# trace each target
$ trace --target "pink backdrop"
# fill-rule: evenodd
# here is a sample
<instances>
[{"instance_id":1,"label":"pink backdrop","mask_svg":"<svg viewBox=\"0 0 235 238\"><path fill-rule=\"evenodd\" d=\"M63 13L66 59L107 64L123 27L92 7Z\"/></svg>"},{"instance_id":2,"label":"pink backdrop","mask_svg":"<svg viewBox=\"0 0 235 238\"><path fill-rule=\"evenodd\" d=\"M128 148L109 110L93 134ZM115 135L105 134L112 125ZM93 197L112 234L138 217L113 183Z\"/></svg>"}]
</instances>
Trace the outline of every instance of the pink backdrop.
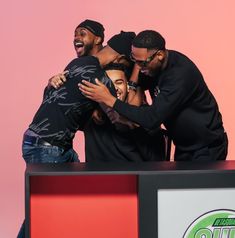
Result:
<instances>
[{"instance_id":1,"label":"pink backdrop","mask_svg":"<svg viewBox=\"0 0 235 238\"><path fill-rule=\"evenodd\" d=\"M230 143L228 159L235 159L235 144L234 125L233 121L235 114L232 104L234 100L234 78L235 32L234 28L235 16L234 12L235 4L233 0L206 0L184 0L172 1L142 0L128 1L124 0L114 1L101 0L97 1L62 0L58 1L38 0L24 0L18 1L8 0L1 3L0 9L1 53L1 116L1 136L0 143L1 147L0 200L0 237L7 238L14 238L24 217L24 176L25 165L21 157L21 146L22 134L30 122L42 99L42 92L50 76L61 71L64 67L75 55L72 45L74 29L78 23L87 18L95 19L103 23L106 29L106 39L121 30L133 30L137 32L146 29L156 29L166 37L168 48L178 50L186 54L198 65L205 77L206 82L216 97L223 115L224 124L229 136ZM83 149L84 145L81 133L78 134L75 145L80 157L84 161L84 154Z\"/></svg>"}]
</instances>

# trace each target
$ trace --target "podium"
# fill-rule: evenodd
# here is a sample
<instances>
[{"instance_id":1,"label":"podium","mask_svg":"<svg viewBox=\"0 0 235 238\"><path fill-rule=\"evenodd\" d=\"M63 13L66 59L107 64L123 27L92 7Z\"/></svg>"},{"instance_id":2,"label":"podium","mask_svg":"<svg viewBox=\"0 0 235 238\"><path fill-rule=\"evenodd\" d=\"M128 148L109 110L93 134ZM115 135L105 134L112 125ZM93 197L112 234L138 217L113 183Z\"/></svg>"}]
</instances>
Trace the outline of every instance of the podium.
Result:
<instances>
[{"instance_id":1,"label":"podium","mask_svg":"<svg viewBox=\"0 0 235 238\"><path fill-rule=\"evenodd\" d=\"M78 237L83 238L160 238L212 238L216 237L235 238L235 161L220 161L216 162L157 162L129 163L99 163L95 164L83 163L57 164L35 164L27 165L25 177L26 236L32 238L68 238Z\"/></svg>"}]
</instances>

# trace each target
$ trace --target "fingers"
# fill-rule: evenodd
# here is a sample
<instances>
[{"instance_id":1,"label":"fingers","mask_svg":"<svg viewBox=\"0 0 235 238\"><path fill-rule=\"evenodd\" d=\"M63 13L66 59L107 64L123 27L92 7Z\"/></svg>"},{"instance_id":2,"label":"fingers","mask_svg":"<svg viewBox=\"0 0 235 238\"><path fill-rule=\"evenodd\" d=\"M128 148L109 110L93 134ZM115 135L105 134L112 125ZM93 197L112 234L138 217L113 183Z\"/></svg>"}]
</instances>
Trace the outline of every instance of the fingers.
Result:
<instances>
[{"instance_id":1,"label":"fingers","mask_svg":"<svg viewBox=\"0 0 235 238\"><path fill-rule=\"evenodd\" d=\"M61 73L57 75L56 75L49 79L48 85L54 87L56 89L57 89L66 82L66 76L64 75L68 74L69 71L67 70L65 71L64 71Z\"/></svg>"},{"instance_id":2,"label":"fingers","mask_svg":"<svg viewBox=\"0 0 235 238\"><path fill-rule=\"evenodd\" d=\"M86 97L93 95L93 93L99 86L96 85L85 80L83 80L81 81L83 82L78 84L79 88L79 89ZM90 98L92 97L88 97Z\"/></svg>"},{"instance_id":3,"label":"fingers","mask_svg":"<svg viewBox=\"0 0 235 238\"><path fill-rule=\"evenodd\" d=\"M85 88L96 88L97 86L97 85L85 80L82 80L82 84L79 85L86 85L87 87Z\"/></svg>"},{"instance_id":4,"label":"fingers","mask_svg":"<svg viewBox=\"0 0 235 238\"><path fill-rule=\"evenodd\" d=\"M100 85L105 85L103 83L96 78L95 81L97 84L97 85L102 86Z\"/></svg>"},{"instance_id":5,"label":"fingers","mask_svg":"<svg viewBox=\"0 0 235 238\"><path fill-rule=\"evenodd\" d=\"M67 70L63 71L60 75L60 79L64 82L66 82L67 78L66 80L66 76L68 76L69 72L69 70Z\"/></svg>"},{"instance_id":6,"label":"fingers","mask_svg":"<svg viewBox=\"0 0 235 238\"><path fill-rule=\"evenodd\" d=\"M90 82L85 80L82 80L82 83L92 88L97 88L99 86L104 86L104 84L96 78L95 80L96 84Z\"/></svg>"},{"instance_id":7,"label":"fingers","mask_svg":"<svg viewBox=\"0 0 235 238\"><path fill-rule=\"evenodd\" d=\"M61 73L65 76L67 76L69 74L69 70L66 70Z\"/></svg>"},{"instance_id":8,"label":"fingers","mask_svg":"<svg viewBox=\"0 0 235 238\"><path fill-rule=\"evenodd\" d=\"M92 99L90 100L94 100L94 97L92 89L91 89L88 87L84 85L80 84L79 85L79 89L83 95L87 98Z\"/></svg>"},{"instance_id":9,"label":"fingers","mask_svg":"<svg viewBox=\"0 0 235 238\"><path fill-rule=\"evenodd\" d=\"M114 123L119 122L120 117L118 113L112 109L108 110L106 110L106 113L111 122L111 123L116 124Z\"/></svg>"},{"instance_id":10,"label":"fingers","mask_svg":"<svg viewBox=\"0 0 235 238\"><path fill-rule=\"evenodd\" d=\"M80 84L79 82L78 87L79 85L79 90L85 94L91 93L93 90L93 88L89 86L84 85L86 84Z\"/></svg>"}]
</instances>

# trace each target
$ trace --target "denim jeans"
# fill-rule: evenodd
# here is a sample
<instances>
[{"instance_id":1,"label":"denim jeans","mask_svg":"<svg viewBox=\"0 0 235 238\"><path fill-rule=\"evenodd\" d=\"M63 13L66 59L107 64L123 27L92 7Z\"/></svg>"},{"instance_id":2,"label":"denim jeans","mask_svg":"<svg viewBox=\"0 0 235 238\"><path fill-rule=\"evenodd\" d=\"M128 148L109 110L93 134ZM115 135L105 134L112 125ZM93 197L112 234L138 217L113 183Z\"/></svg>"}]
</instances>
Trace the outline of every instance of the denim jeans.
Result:
<instances>
[{"instance_id":1,"label":"denim jeans","mask_svg":"<svg viewBox=\"0 0 235 238\"><path fill-rule=\"evenodd\" d=\"M64 163L75 162L79 162L78 156L77 154L72 148L66 151L62 148L56 146L38 145L28 145L23 143L22 147L23 157L26 163L26 164L35 163ZM24 238L25 236L25 223L24 221L19 232L17 238Z\"/></svg>"},{"instance_id":2,"label":"denim jeans","mask_svg":"<svg viewBox=\"0 0 235 238\"><path fill-rule=\"evenodd\" d=\"M33 145L27 145L23 144L22 149L23 153L23 157L26 163L26 164L33 163L60 163L75 162L79 162L78 156L77 154L72 148L66 151L62 148L56 146L38 145L37 146Z\"/></svg>"}]
</instances>

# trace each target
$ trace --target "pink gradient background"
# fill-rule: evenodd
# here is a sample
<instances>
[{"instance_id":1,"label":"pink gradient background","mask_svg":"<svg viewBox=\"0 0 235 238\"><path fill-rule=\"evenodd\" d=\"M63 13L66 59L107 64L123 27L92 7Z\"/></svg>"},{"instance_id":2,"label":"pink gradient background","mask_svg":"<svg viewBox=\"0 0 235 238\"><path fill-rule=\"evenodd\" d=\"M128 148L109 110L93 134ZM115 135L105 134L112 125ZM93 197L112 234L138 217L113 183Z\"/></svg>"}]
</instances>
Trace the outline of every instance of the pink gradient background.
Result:
<instances>
[{"instance_id":1,"label":"pink gradient background","mask_svg":"<svg viewBox=\"0 0 235 238\"><path fill-rule=\"evenodd\" d=\"M129 1L123 0L115 1L107 1L103 0L95 1L61 0L57 1L39 0L26 0L18 1L8 0L0 3L1 55L1 123L1 136L0 143L1 147L0 200L0 238L15 238L24 216L24 176L25 164L21 157L21 148L22 134L28 126L42 99L42 93L49 77L58 72L62 71L65 66L75 55L72 43L74 30L78 23L87 18L98 20L103 23L106 29L106 41L111 36L121 30L133 30L137 32L146 29L156 29L166 37L168 48L178 50L187 55L198 65L205 77L206 82L217 99L223 116L224 124L229 136L230 143L228 159L234 159L235 153L234 117L235 113L232 105L234 101L234 83L235 27L235 16L234 12L235 4L233 0L216 1L206 0L183 0L173 1L141 0ZM80 153L80 159L84 160L84 146L82 134L79 133L75 142L75 149Z\"/></svg>"}]
</instances>

